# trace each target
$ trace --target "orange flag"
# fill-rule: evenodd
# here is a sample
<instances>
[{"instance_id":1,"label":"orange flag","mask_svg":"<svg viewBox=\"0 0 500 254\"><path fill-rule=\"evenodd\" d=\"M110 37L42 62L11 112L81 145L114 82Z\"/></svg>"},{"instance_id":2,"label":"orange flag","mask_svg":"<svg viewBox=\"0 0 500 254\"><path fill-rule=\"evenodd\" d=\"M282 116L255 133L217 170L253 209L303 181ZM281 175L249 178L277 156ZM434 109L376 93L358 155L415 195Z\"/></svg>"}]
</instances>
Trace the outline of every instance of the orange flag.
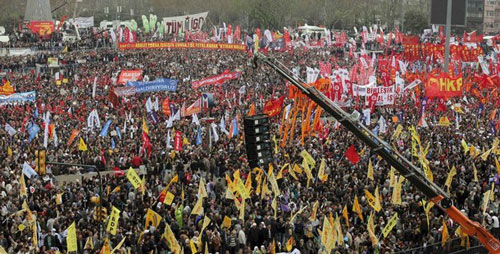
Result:
<instances>
[{"instance_id":1,"label":"orange flag","mask_svg":"<svg viewBox=\"0 0 500 254\"><path fill-rule=\"evenodd\" d=\"M67 145L70 146L76 137L79 135L80 131L75 129L73 129L70 137L68 141Z\"/></svg>"},{"instance_id":2,"label":"orange flag","mask_svg":"<svg viewBox=\"0 0 500 254\"><path fill-rule=\"evenodd\" d=\"M253 102L250 106L250 107L248 115L249 117L255 115L255 110L256 112L255 105Z\"/></svg>"}]
</instances>

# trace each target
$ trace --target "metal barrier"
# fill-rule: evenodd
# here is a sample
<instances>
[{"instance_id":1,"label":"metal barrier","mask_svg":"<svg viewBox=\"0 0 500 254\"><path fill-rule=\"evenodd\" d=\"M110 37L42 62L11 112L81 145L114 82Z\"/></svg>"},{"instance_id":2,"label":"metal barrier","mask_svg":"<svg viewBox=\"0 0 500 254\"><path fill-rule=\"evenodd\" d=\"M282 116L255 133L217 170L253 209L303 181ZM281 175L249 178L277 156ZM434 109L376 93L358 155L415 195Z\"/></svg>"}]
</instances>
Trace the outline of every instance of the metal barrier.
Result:
<instances>
[{"instance_id":1,"label":"metal barrier","mask_svg":"<svg viewBox=\"0 0 500 254\"><path fill-rule=\"evenodd\" d=\"M455 238L448 241L446 245L442 247L440 242L436 243L430 244L424 247L420 247L404 250L393 252L393 254L415 254L426 253L430 254L439 253L468 254L487 254L488 252L478 241L473 238L470 238L470 247L471 248L467 249L461 246L461 238Z\"/></svg>"}]
</instances>

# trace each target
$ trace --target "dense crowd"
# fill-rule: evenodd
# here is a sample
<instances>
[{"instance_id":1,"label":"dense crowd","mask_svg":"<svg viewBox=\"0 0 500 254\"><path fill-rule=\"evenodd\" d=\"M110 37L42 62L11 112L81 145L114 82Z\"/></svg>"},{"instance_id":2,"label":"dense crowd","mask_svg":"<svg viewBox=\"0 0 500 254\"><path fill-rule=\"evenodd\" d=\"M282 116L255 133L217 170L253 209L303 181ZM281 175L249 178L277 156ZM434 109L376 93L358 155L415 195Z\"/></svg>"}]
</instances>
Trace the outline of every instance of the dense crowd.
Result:
<instances>
[{"instance_id":1,"label":"dense crowd","mask_svg":"<svg viewBox=\"0 0 500 254\"><path fill-rule=\"evenodd\" d=\"M99 253L109 243L113 248L126 238L116 253L167 253L173 249L167 242L169 227L184 253L263 253L299 251L304 254L320 253L324 248L319 231L323 229L325 218L337 227L336 235L343 238L336 241L333 253L384 253L415 248L421 253L441 253L452 244L440 247L444 220L451 238L459 238L458 226L437 208L430 209L426 216L427 198L402 177L401 204L393 204L393 177L398 178L389 165L334 120L323 113L322 130L308 136L301 142L301 124L306 112L300 113L286 143L281 146L283 115L287 105L294 105L286 81L264 64L255 68L246 52L211 50L147 50L117 51L113 49L98 49L90 51L72 51L65 53L42 53L26 56L0 58L0 68L8 73L4 79L14 85L17 92L37 91L36 103L0 106L1 138L0 211L1 215L0 244L8 253L66 253L68 228L74 221L76 225L78 253ZM485 158L464 151L462 140L482 153L491 147L498 133L490 121L498 119L496 112L497 97L482 100L468 92L444 103L427 99L425 109L427 126L420 124L424 86L420 85L397 98L394 105L377 107L366 127L378 128L380 118L386 119L386 131L378 130L380 136L417 166L422 166L422 157L414 153L415 136L410 129L415 126L420 149L431 168L434 183L444 188L450 169L455 166L456 173L447 189L455 205L470 218L483 224L496 236L500 237L498 215L498 172L495 163L498 149ZM280 194L276 194L269 179L248 166L243 136L243 119L254 105L259 114L267 101L286 96L282 113L272 119L272 135L278 140L273 166ZM179 80L177 92L146 93L123 98L114 107L109 99L110 88L116 87L120 70L143 69L143 77L152 80L162 77ZM269 53L290 68L300 67L299 75L305 79L307 67L319 67L319 62L331 62L334 67L351 69L355 61L353 56L333 57L344 48L297 49L289 52ZM47 165L46 175L24 176L27 196L20 195L24 163L36 169L35 152L43 147L44 138L43 117L49 111L54 127L47 148L47 161L96 165L90 168ZM215 94L216 106L196 116L201 126L190 116L174 121L171 127L167 125L170 116L163 113L162 102L169 97L171 114L194 103L204 92ZM226 71L240 71L243 76L220 85L192 90L191 82ZM50 68L39 74L35 69L37 64L46 65L48 57L58 57L62 75L68 81L58 85ZM113 206L121 211L116 235L106 232L109 216L101 219L95 213L100 206L110 215ZM82 178L68 183L56 182L56 175L83 174L96 170L115 172L102 177ZM249 183L250 197L242 204L240 191L228 191L237 197L228 198L227 179ZM88 127L87 118L95 108L103 125L111 119L110 135L100 137L101 127ZM144 169L144 183L136 189L125 175L130 167ZM365 197L365 189L374 194L377 188L382 210L375 212ZM204 120L207 116L215 119L218 140L209 141L209 131ZM310 178L303 163L302 151L307 151L316 162ZM396 212L400 218L391 233L385 239L380 233ZM344 154L353 144L362 160L354 165ZM145 106L149 97L160 102L154 120ZM366 228L371 214L379 242L374 245ZM150 155L143 148L143 125L147 126L152 147ZM183 133L182 151L173 151L174 131ZM29 140L28 128L33 122L42 128L33 140ZM494 193L483 214L483 194L493 187ZM233 120L237 119L238 135L226 135ZM148 209L162 216L159 222L149 220ZM329 177L317 177L322 159L327 163L323 173ZM444 115L453 123L448 127L438 125ZM174 195L172 204L164 203L166 190ZM354 209L356 196L360 202L362 219ZM203 213L192 214L201 198ZM364 110L365 106L345 108L348 112ZM79 135L68 145L73 130L79 130ZM87 145L88 151L79 150L80 138ZM373 165L373 180L367 175L369 164ZM479 71L475 69L462 70L470 76ZM96 94L92 97L92 88L97 77ZM394 136L398 125L402 126L401 135ZM197 144L198 130L201 130L202 142ZM200 197L200 189L206 189L206 198ZM17 131L9 135L7 124ZM461 113L452 110L460 103ZM481 95L496 93L485 89ZM477 241L470 239L470 245L478 245ZM227 226L226 216L232 222Z\"/></svg>"}]
</instances>

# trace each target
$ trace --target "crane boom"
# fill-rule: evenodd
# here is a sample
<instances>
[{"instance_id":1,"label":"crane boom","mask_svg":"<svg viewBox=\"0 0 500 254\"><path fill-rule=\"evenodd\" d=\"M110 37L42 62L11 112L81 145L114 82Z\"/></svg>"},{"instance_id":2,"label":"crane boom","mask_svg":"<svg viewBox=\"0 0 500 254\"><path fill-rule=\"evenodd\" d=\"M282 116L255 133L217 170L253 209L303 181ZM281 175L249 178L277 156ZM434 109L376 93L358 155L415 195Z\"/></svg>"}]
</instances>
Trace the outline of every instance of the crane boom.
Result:
<instances>
[{"instance_id":1,"label":"crane boom","mask_svg":"<svg viewBox=\"0 0 500 254\"><path fill-rule=\"evenodd\" d=\"M254 60L255 67L259 59L272 68L299 89L309 98L317 104L338 121L352 133L386 161L419 190L439 208L443 210L451 218L461 226L464 232L468 235L476 237L491 254L500 254L500 242L479 223L471 220L453 205L452 201L448 195L438 186L426 178L422 173L422 171L384 141L358 121L354 119L346 112L313 86L309 86L302 80L291 75L291 71L275 59L256 52Z\"/></svg>"}]
</instances>

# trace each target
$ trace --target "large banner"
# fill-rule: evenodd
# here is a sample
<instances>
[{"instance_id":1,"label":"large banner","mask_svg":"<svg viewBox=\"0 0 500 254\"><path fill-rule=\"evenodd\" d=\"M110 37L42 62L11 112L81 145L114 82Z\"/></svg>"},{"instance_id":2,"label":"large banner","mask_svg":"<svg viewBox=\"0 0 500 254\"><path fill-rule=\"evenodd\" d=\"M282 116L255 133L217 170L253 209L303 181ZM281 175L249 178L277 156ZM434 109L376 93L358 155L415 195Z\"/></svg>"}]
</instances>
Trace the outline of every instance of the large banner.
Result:
<instances>
[{"instance_id":1,"label":"large banner","mask_svg":"<svg viewBox=\"0 0 500 254\"><path fill-rule=\"evenodd\" d=\"M162 78L153 81L147 82L141 82L137 81L133 82L128 82L126 87L114 88L114 92L118 97L129 96L133 95L137 93L158 92L161 91L169 91L173 92L177 91L178 80Z\"/></svg>"},{"instance_id":2,"label":"large banner","mask_svg":"<svg viewBox=\"0 0 500 254\"><path fill-rule=\"evenodd\" d=\"M206 20L208 12L201 13L190 15L162 18L165 23L165 33L170 34L176 34L180 31L185 32L189 31L193 32L197 32L201 30Z\"/></svg>"},{"instance_id":3,"label":"large banner","mask_svg":"<svg viewBox=\"0 0 500 254\"><path fill-rule=\"evenodd\" d=\"M369 97L373 96L377 96L376 104L374 104L378 106L387 105L393 105L395 101L395 97L396 97L394 86L390 86L392 87L367 87L366 90L366 96Z\"/></svg>"},{"instance_id":4,"label":"large banner","mask_svg":"<svg viewBox=\"0 0 500 254\"><path fill-rule=\"evenodd\" d=\"M246 51L246 46L241 44L236 44L214 43L189 42L188 42L138 42L134 43L119 43L119 50L136 49L194 49L227 50Z\"/></svg>"},{"instance_id":5,"label":"large banner","mask_svg":"<svg viewBox=\"0 0 500 254\"><path fill-rule=\"evenodd\" d=\"M130 81L137 81L142 79L142 70L123 70L125 71L121 71L118 81L118 85L119 84L123 85Z\"/></svg>"},{"instance_id":6,"label":"large banner","mask_svg":"<svg viewBox=\"0 0 500 254\"><path fill-rule=\"evenodd\" d=\"M54 31L54 22L52 21L31 21L30 24L30 30L35 33L39 34L41 36L49 35L53 33Z\"/></svg>"},{"instance_id":7,"label":"large banner","mask_svg":"<svg viewBox=\"0 0 500 254\"><path fill-rule=\"evenodd\" d=\"M201 80L195 81L191 84L193 89L197 89L201 87L217 84L221 84L228 80L238 79L241 75L241 72L229 72L229 70L226 70L225 72L219 75L208 77Z\"/></svg>"},{"instance_id":8,"label":"large banner","mask_svg":"<svg viewBox=\"0 0 500 254\"><path fill-rule=\"evenodd\" d=\"M9 95L6 96L0 95L0 105L13 104L18 103L31 102L35 101L36 97L36 93L35 91L31 91L31 92L20 93L16 93Z\"/></svg>"},{"instance_id":9,"label":"large banner","mask_svg":"<svg viewBox=\"0 0 500 254\"><path fill-rule=\"evenodd\" d=\"M425 95L430 98L437 97L446 97L444 98L458 97L462 95L463 83L463 76L454 77L450 77L447 73L442 73L436 76L430 76L427 83L425 87Z\"/></svg>"},{"instance_id":10,"label":"large banner","mask_svg":"<svg viewBox=\"0 0 500 254\"><path fill-rule=\"evenodd\" d=\"M79 28L90 28L94 27L94 17L92 16L90 17L78 17L74 19L70 19L69 22L76 25Z\"/></svg>"}]
</instances>

